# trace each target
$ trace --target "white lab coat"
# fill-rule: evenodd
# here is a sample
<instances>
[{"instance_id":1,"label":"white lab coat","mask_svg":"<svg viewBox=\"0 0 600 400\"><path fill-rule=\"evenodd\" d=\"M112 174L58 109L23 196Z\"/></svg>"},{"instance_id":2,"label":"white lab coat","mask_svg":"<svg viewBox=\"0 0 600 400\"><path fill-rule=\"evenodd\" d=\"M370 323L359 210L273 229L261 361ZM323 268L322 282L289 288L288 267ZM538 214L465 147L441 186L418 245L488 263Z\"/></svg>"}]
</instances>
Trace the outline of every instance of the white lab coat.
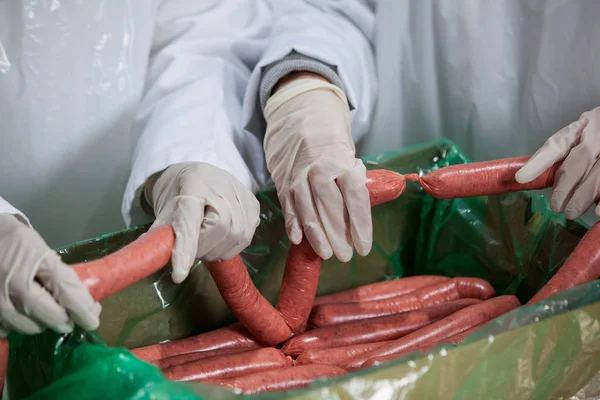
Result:
<instances>
[{"instance_id":1,"label":"white lab coat","mask_svg":"<svg viewBox=\"0 0 600 400\"><path fill-rule=\"evenodd\" d=\"M359 1L201 0L91 0L83 2L9 0L0 2L0 197L0 212L22 213L53 247L124 228L121 212L128 223L138 214L136 193L148 176L178 161L203 161L227 170L254 191L268 182L261 142L265 123L257 101L262 68L294 51L332 65L341 77L353 109L353 122L357 139L367 130L374 99L374 68L370 44L374 16Z\"/></svg>"},{"instance_id":2,"label":"white lab coat","mask_svg":"<svg viewBox=\"0 0 600 400\"><path fill-rule=\"evenodd\" d=\"M445 137L452 138L474 161L519 155L532 154L554 133L579 118L580 114L600 105L600 0L381 0L377 3L376 46L380 89L374 118L372 134L367 137L364 152L373 154Z\"/></svg>"}]
</instances>

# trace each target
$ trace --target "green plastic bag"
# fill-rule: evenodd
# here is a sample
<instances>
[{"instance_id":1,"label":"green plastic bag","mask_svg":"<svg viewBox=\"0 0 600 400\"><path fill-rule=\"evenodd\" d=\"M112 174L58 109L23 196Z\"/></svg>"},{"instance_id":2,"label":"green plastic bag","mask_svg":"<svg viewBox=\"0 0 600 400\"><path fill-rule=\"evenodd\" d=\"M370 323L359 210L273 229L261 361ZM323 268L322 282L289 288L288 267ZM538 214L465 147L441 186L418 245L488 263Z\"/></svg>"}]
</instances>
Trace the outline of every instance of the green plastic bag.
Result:
<instances>
[{"instance_id":1,"label":"green plastic bag","mask_svg":"<svg viewBox=\"0 0 600 400\"><path fill-rule=\"evenodd\" d=\"M374 235L373 251L366 257L356 257L347 265L331 259L323 265L318 294L326 294L377 281L404 276L431 274L480 277L488 280L499 294L516 294L524 303L555 273L585 232L585 228L551 213L543 197L524 193L468 199L436 200L422 192L416 184L409 183L406 193L397 200L373 209ZM500 318L474 334L461 345L435 349L427 354L415 354L380 367L314 383L310 388L293 392L260 395L256 398L358 399L363 398L456 398L460 399L527 398L538 399L568 397L581 390L600 369L600 282L593 282L570 290L533 307L523 307ZM180 338L225 325L234 320L206 270L198 264L183 285L172 285L168 268L103 302L101 328L97 334L81 332L65 337L48 332L32 337L16 335L9 337L11 350L7 385L11 400L26 398L35 399L227 399L239 396L227 390L200 384L181 384L166 381L155 367L135 359L124 347L129 348ZM259 194L262 220L252 244L242 255L257 287L271 302L276 300L289 245L275 191L267 190ZM387 168L403 173L421 172L468 161L451 142L443 141L365 159L368 169ZM138 237L148 227L139 227L60 249L63 259L70 263L98 258L119 248Z\"/></svg>"}]
</instances>

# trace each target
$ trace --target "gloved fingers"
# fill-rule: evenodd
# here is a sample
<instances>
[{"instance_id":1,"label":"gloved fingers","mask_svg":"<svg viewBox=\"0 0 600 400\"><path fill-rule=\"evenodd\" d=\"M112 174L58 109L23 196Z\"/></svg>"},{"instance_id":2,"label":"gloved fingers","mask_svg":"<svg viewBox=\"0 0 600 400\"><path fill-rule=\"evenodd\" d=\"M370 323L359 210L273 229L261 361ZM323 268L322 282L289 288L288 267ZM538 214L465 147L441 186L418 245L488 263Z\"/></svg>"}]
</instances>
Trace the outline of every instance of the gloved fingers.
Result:
<instances>
[{"instance_id":1,"label":"gloved fingers","mask_svg":"<svg viewBox=\"0 0 600 400\"><path fill-rule=\"evenodd\" d=\"M583 215L600 197L600 162L596 162L596 163L590 172L579 186L575 190L573 195L565 207L565 215L567 219L576 219ZM597 207L595 211L599 211Z\"/></svg>"},{"instance_id":2,"label":"gloved fingers","mask_svg":"<svg viewBox=\"0 0 600 400\"><path fill-rule=\"evenodd\" d=\"M303 233L297 210L294 203L294 197L289 189L284 189L284 192L279 195L280 202L284 216L286 232L291 242L297 245L302 241Z\"/></svg>"},{"instance_id":3,"label":"gloved fingers","mask_svg":"<svg viewBox=\"0 0 600 400\"><path fill-rule=\"evenodd\" d=\"M314 167L309 172L308 177L319 219L335 256L342 262L348 262L352 258L353 250L349 228L349 220L347 215L343 197L336 183L334 176L329 176L319 167Z\"/></svg>"},{"instance_id":4,"label":"gloved fingers","mask_svg":"<svg viewBox=\"0 0 600 400\"><path fill-rule=\"evenodd\" d=\"M236 192L236 204L240 211L239 213L232 213L232 232L230 236L235 239L229 244L223 244L222 247L215 251L216 254L211 254L212 257L216 257L220 252L220 260L228 260L237 255L250 245L256 229L260 222L260 204L254 195L246 189L244 193Z\"/></svg>"},{"instance_id":5,"label":"gloved fingers","mask_svg":"<svg viewBox=\"0 0 600 400\"><path fill-rule=\"evenodd\" d=\"M3 322L3 326L9 330L31 335L41 333L45 328L31 318L17 311L11 302L4 302L0 309L0 313L2 316Z\"/></svg>"},{"instance_id":6,"label":"gloved fingers","mask_svg":"<svg viewBox=\"0 0 600 400\"><path fill-rule=\"evenodd\" d=\"M234 211L227 200L222 197L219 196L210 198L207 204L205 214L198 240L198 245L197 258L208 261L219 261L221 254L217 254L220 246L224 244L231 246L231 239L230 235L232 227L232 213Z\"/></svg>"},{"instance_id":7,"label":"gloved fingers","mask_svg":"<svg viewBox=\"0 0 600 400\"><path fill-rule=\"evenodd\" d=\"M99 315L101 311L101 305L93 299L87 288L81 281L72 267L63 264L59 257L53 252L49 252L42 261L36 275L37 278L48 292L48 296L41 297L35 302L40 312L44 312L44 308L51 307L49 299L54 298L58 304L66 309L66 312L76 324L87 330L94 330L98 328L99 324ZM46 311L55 313L47 316L55 322L46 324L56 330L56 323L64 321L53 306L53 312L50 308ZM63 325L61 329L66 329L66 325Z\"/></svg>"},{"instance_id":8,"label":"gloved fingers","mask_svg":"<svg viewBox=\"0 0 600 400\"><path fill-rule=\"evenodd\" d=\"M372 217L369 194L366 184L366 169L362 161L356 159L356 163L353 168L346 171L338 177L337 182L343 196L350 223L350 231L353 242L358 254L362 256L368 255L371 250L373 238Z\"/></svg>"},{"instance_id":9,"label":"gloved fingers","mask_svg":"<svg viewBox=\"0 0 600 400\"><path fill-rule=\"evenodd\" d=\"M589 122L581 135L579 144L572 149L556 173L555 177L555 181L551 197L550 204L552 211L559 213L565 211L566 206L571 199L576 189L582 182L589 173L595 164L600 153L600 142L598 138L600 134L595 124Z\"/></svg>"},{"instance_id":10,"label":"gloved fingers","mask_svg":"<svg viewBox=\"0 0 600 400\"><path fill-rule=\"evenodd\" d=\"M572 148L578 144L581 135L588 123L588 119L579 119L561 130L549 138L544 144L528 161L516 174L515 178L518 183L527 183L534 180L553 165L567 157Z\"/></svg>"},{"instance_id":11,"label":"gloved fingers","mask_svg":"<svg viewBox=\"0 0 600 400\"><path fill-rule=\"evenodd\" d=\"M252 237L248 237L244 226L246 218L245 211L239 202L237 196L233 195L234 199L228 198L229 199L222 198L221 204L227 204L227 209L229 217L229 223L222 221L221 225L223 233L223 237L218 241L213 249L209 251L204 258L209 261L226 260L231 258L243 250L249 244ZM220 219L220 215L213 213L207 213L207 219L214 220ZM212 233L207 234L212 235Z\"/></svg>"},{"instance_id":12,"label":"gloved fingers","mask_svg":"<svg viewBox=\"0 0 600 400\"><path fill-rule=\"evenodd\" d=\"M294 188L293 193L296 207L298 211L305 235L314 250L322 259L327 260L333 255L333 250L326 236L318 216L317 212L308 183L306 181Z\"/></svg>"},{"instance_id":13,"label":"gloved fingers","mask_svg":"<svg viewBox=\"0 0 600 400\"><path fill-rule=\"evenodd\" d=\"M157 214L155 219L148 231L150 231L164 225L171 225L172 223L174 210L177 203L177 196L172 199L162 208L161 212Z\"/></svg>"},{"instance_id":14,"label":"gloved fingers","mask_svg":"<svg viewBox=\"0 0 600 400\"><path fill-rule=\"evenodd\" d=\"M198 250L198 242L200 235L205 214L205 200L190 196L177 196L172 199L173 209L171 219L171 225L175 234L175 243L172 252L171 260L172 266L172 278L173 282L178 284L184 281L187 277L194 263Z\"/></svg>"},{"instance_id":15,"label":"gloved fingers","mask_svg":"<svg viewBox=\"0 0 600 400\"><path fill-rule=\"evenodd\" d=\"M73 324L68 315L65 309L58 304L51 294L34 281L29 287L27 295L22 300L20 307L15 304L15 307L22 308L21 313L27 315L38 323L43 326L48 327L57 332L65 334L71 332L73 328Z\"/></svg>"}]
</instances>

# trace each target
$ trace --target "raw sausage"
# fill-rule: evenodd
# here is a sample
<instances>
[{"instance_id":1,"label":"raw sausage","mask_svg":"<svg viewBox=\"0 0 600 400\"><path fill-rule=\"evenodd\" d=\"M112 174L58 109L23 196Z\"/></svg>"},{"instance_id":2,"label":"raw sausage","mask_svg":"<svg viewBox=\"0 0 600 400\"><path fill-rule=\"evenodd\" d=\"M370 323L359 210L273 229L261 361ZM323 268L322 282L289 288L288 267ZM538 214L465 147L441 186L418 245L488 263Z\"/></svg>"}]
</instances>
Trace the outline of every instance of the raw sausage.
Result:
<instances>
[{"instance_id":1,"label":"raw sausage","mask_svg":"<svg viewBox=\"0 0 600 400\"><path fill-rule=\"evenodd\" d=\"M469 336L475 332L483 328L483 326L487 324L487 321L486 323L475 326L463 332L443 340L443 343L453 344L456 345L460 344Z\"/></svg>"},{"instance_id":2,"label":"raw sausage","mask_svg":"<svg viewBox=\"0 0 600 400\"><path fill-rule=\"evenodd\" d=\"M514 296L508 295L493 298L458 311L451 315L428 326L398 339L391 341L387 344L376 349L362 354L349 360L342 362L339 366L347 370L355 370L361 367L364 362L371 358L381 357L394 355L399 357L423 347L442 342L446 338L459 334L475 326L491 320L520 306L519 300Z\"/></svg>"},{"instance_id":3,"label":"raw sausage","mask_svg":"<svg viewBox=\"0 0 600 400\"><path fill-rule=\"evenodd\" d=\"M292 365L291 359L275 348L262 348L264 349L251 350L239 353L221 355L194 361L168 368L163 371L164 376L170 380L183 381L200 381L208 379L229 378L277 368L281 368Z\"/></svg>"},{"instance_id":4,"label":"raw sausage","mask_svg":"<svg viewBox=\"0 0 600 400\"><path fill-rule=\"evenodd\" d=\"M310 244L305 238L299 245L292 245L288 254L283 280L281 286L276 308L282 315L285 321L294 333L300 332L306 325L314 302L319 280L320 270L323 260L315 253ZM371 207L396 199L405 190L406 184L403 175L386 170L367 171L367 180L366 185L369 192Z\"/></svg>"},{"instance_id":5,"label":"raw sausage","mask_svg":"<svg viewBox=\"0 0 600 400\"><path fill-rule=\"evenodd\" d=\"M130 350L131 352L139 358L146 361L152 361L189 353L198 352L231 349L257 348L262 347L239 322L229 326L186 338L170 342L155 344Z\"/></svg>"},{"instance_id":6,"label":"raw sausage","mask_svg":"<svg viewBox=\"0 0 600 400\"><path fill-rule=\"evenodd\" d=\"M184 364L190 362L221 355L239 353L251 350L251 348L226 348L207 351L197 351L189 353L172 356L151 361L150 362L162 370L178 365Z\"/></svg>"},{"instance_id":7,"label":"raw sausage","mask_svg":"<svg viewBox=\"0 0 600 400\"><path fill-rule=\"evenodd\" d=\"M417 330L468 306L481 302L476 299L459 299L428 308L364 320L355 321L338 325L319 328L302 333L289 339L282 348L283 353L289 355L297 355L309 349L320 349L395 339Z\"/></svg>"},{"instance_id":8,"label":"raw sausage","mask_svg":"<svg viewBox=\"0 0 600 400\"><path fill-rule=\"evenodd\" d=\"M294 333L298 332L304 328L308 319L315 297L318 285L320 273L320 269L323 261L315 252L306 238L304 238L299 245L291 245L286 262L285 271L276 305L276 309L281 313L285 321Z\"/></svg>"},{"instance_id":9,"label":"raw sausage","mask_svg":"<svg viewBox=\"0 0 600 400\"><path fill-rule=\"evenodd\" d=\"M162 226L148 232L126 246L117 251L97 260L72 265L80 279L85 284L94 299L98 301L116 293L150 276L165 266L170 260L175 237L172 228L168 226Z\"/></svg>"},{"instance_id":10,"label":"raw sausage","mask_svg":"<svg viewBox=\"0 0 600 400\"><path fill-rule=\"evenodd\" d=\"M309 386L313 382L318 379L333 377L341 375L347 372L340 368L329 365L303 365L285 368L247 375L233 379L209 381L210 383L240 390L247 395L265 392L284 391L302 388Z\"/></svg>"},{"instance_id":11,"label":"raw sausage","mask_svg":"<svg viewBox=\"0 0 600 400\"><path fill-rule=\"evenodd\" d=\"M366 368L399 358L415 351L425 352L442 343L452 343L457 344L463 341L466 337L482 327L482 325L520 306L518 299L514 296L501 296L462 310L438 322L395 341L391 341L386 345L341 363L351 369Z\"/></svg>"},{"instance_id":12,"label":"raw sausage","mask_svg":"<svg viewBox=\"0 0 600 400\"><path fill-rule=\"evenodd\" d=\"M427 193L434 197L441 199L464 198L499 194L527 190L536 190L548 188L553 185L555 174L560 165L556 164L546 171L532 182L521 184L515 180L515 174L528 161L531 156L517 157L465 164L452 165L438 169L420 177L415 174L411 174L404 176L408 180L417 181Z\"/></svg>"},{"instance_id":13,"label":"raw sausage","mask_svg":"<svg viewBox=\"0 0 600 400\"><path fill-rule=\"evenodd\" d=\"M361 369L365 369L371 367L380 365L384 363L392 360L397 359L411 352L420 352L425 353L429 351L435 347L441 344L450 344L457 345L463 342L468 336L482 328L486 324L481 324L459 334L437 341L426 346L416 349L413 351L407 351L407 353L396 354L380 357L371 358L361 365Z\"/></svg>"},{"instance_id":14,"label":"raw sausage","mask_svg":"<svg viewBox=\"0 0 600 400\"><path fill-rule=\"evenodd\" d=\"M408 311L434 306L446 302L463 298L472 298L485 300L495 295L493 287L486 281L476 278L454 278L448 281L424 287L408 294L381 300L368 301L359 303L326 304L314 307L309 322L310 327L320 327L339 324L356 320L371 318Z\"/></svg>"},{"instance_id":15,"label":"raw sausage","mask_svg":"<svg viewBox=\"0 0 600 400\"><path fill-rule=\"evenodd\" d=\"M287 340L292 334L291 330L281 315L262 295L255 286L239 254L231 260L207 263L207 267L224 300L237 318L261 343L270 346L274 346Z\"/></svg>"},{"instance_id":16,"label":"raw sausage","mask_svg":"<svg viewBox=\"0 0 600 400\"><path fill-rule=\"evenodd\" d=\"M544 300L568 289L594 280L600 278L600 223L597 223L590 228L558 271L526 305L531 305Z\"/></svg>"},{"instance_id":17,"label":"raw sausage","mask_svg":"<svg viewBox=\"0 0 600 400\"><path fill-rule=\"evenodd\" d=\"M405 190L406 186L406 181L404 175L388 170L378 169L380 170L372 170L367 172L366 177L367 178L366 185L369 192L371 208L372 207L397 199Z\"/></svg>"},{"instance_id":18,"label":"raw sausage","mask_svg":"<svg viewBox=\"0 0 600 400\"><path fill-rule=\"evenodd\" d=\"M364 301L380 300L401 295L412 292L420 288L449 280L450 278L442 276L412 276L369 284L330 295L317 297L313 305L318 305L336 303L356 303Z\"/></svg>"},{"instance_id":19,"label":"raw sausage","mask_svg":"<svg viewBox=\"0 0 600 400\"><path fill-rule=\"evenodd\" d=\"M337 365L344 361L382 346L388 343L388 341L384 341L382 342L377 342L344 346L325 349L314 349L308 350L302 353L296 358L295 362L297 365L310 364L318 364Z\"/></svg>"}]
</instances>

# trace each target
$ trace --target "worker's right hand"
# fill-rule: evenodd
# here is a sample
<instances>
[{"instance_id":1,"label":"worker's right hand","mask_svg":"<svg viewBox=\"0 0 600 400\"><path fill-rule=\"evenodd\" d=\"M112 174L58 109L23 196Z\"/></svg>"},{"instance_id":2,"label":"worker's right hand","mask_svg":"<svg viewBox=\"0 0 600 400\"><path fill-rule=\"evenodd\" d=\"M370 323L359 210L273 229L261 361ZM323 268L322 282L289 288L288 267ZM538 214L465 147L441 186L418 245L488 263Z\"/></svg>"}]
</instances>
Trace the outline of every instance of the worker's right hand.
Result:
<instances>
[{"instance_id":1,"label":"worker's right hand","mask_svg":"<svg viewBox=\"0 0 600 400\"><path fill-rule=\"evenodd\" d=\"M516 174L515 178L518 183L527 183L537 178L553 165L562 161L562 165L556 170L550 203L550 207L552 211L557 213L564 212L567 219L575 219L581 216L595 203L600 199L600 163L598 162L600 154L600 106L590 111L584 112L577 121L573 122L550 137L544 144ZM600 217L600 205L595 208L596 215Z\"/></svg>"},{"instance_id":2,"label":"worker's right hand","mask_svg":"<svg viewBox=\"0 0 600 400\"><path fill-rule=\"evenodd\" d=\"M173 229L176 237L171 260L173 269L172 278L175 283L180 283L187 277L195 259L210 261L228 260L234 257L250 244L256 228L259 223L260 209L258 201L251 191L228 172L208 164L197 162L185 162L172 165L162 172L156 174L149 178L144 187L145 198L152 207L157 218L151 228L169 224Z\"/></svg>"},{"instance_id":3,"label":"worker's right hand","mask_svg":"<svg viewBox=\"0 0 600 400\"><path fill-rule=\"evenodd\" d=\"M6 337L10 331L28 334L38 334L48 327L60 333L68 333L72 331L74 322L88 330L96 329L99 324L100 304L94 301L88 290L79 279L74 269L63 263L58 255L48 246L37 232L11 214L0 214L0 337Z\"/></svg>"}]
</instances>

